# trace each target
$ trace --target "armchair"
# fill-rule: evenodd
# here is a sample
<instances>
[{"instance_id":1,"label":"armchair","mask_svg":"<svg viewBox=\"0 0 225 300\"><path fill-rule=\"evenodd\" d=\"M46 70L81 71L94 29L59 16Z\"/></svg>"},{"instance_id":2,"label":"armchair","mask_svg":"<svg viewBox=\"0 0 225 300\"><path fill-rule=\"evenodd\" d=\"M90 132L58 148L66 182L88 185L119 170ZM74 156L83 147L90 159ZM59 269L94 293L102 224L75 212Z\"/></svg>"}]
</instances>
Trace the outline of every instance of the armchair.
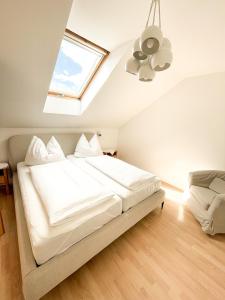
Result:
<instances>
[{"instance_id":1,"label":"armchair","mask_svg":"<svg viewBox=\"0 0 225 300\"><path fill-rule=\"evenodd\" d=\"M225 180L225 171L209 170L204 171L197 171L189 173L189 192L188 205L191 211L195 217L201 225L203 231L208 234L213 235L217 233L225 233L225 194L219 194L209 189L209 185L215 177L222 178L220 179Z\"/></svg>"}]
</instances>

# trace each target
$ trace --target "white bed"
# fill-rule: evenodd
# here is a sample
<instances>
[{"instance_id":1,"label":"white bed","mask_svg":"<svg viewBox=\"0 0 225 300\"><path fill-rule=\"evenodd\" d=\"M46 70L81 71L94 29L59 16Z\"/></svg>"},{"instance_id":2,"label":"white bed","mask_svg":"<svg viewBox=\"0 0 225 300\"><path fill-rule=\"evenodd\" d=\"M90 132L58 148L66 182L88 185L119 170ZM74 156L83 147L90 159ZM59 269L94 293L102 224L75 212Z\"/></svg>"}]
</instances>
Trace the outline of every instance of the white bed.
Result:
<instances>
[{"instance_id":1,"label":"white bed","mask_svg":"<svg viewBox=\"0 0 225 300\"><path fill-rule=\"evenodd\" d=\"M59 229L49 229L44 212L34 188L27 168L20 164L16 169L18 162L24 161L26 152L33 135L20 135L9 138L9 159L10 165L13 171L13 185L16 217L22 279L23 292L25 300L35 300L39 299L63 280L74 272L126 231L153 210L164 205L164 191L161 189L150 196L146 196L154 190L148 191L137 191L133 194L128 191L117 184L113 184L119 194L123 195L124 212L122 213L122 203L118 196L113 196L109 207L104 207L104 217L99 217L99 212L96 214L97 218L89 218L87 223L83 227L75 226L71 231L73 220ZM54 135L62 147L66 156L73 153L77 142L82 134L64 133ZM54 134L49 134L37 134L45 143ZM106 179L110 187L112 181L108 181L107 176L103 175L104 180L98 184L102 184ZM39 248L48 249L41 253ZM36 260L40 263L45 262L40 265L37 265ZM35 214L31 221L30 215ZM18 180L18 174L20 178L20 184ZM93 134L86 134L90 137ZM31 225L36 225L34 229ZM47 259L53 255L52 259ZM62 237L62 241L58 240Z\"/></svg>"},{"instance_id":2,"label":"white bed","mask_svg":"<svg viewBox=\"0 0 225 300\"><path fill-rule=\"evenodd\" d=\"M126 211L137 204L142 201L156 192L160 190L161 183L159 177L154 177L150 182L143 186L139 189L134 191L126 188L103 173L87 163L85 158L77 158L72 155L66 157L74 164L79 167L88 174L97 180L103 185L107 187L116 194L122 199L122 205L123 211Z\"/></svg>"},{"instance_id":3,"label":"white bed","mask_svg":"<svg viewBox=\"0 0 225 300\"><path fill-rule=\"evenodd\" d=\"M51 258L61 253L71 246L96 230L122 213L122 203L120 198L115 195L105 203L102 204L77 217L72 218L69 222L56 226L50 226L48 223L47 217L39 196L33 184L29 168L22 163L18 163L17 168L24 209L33 253L36 261L39 265L44 263Z\"/></svg>"}]
</instances>

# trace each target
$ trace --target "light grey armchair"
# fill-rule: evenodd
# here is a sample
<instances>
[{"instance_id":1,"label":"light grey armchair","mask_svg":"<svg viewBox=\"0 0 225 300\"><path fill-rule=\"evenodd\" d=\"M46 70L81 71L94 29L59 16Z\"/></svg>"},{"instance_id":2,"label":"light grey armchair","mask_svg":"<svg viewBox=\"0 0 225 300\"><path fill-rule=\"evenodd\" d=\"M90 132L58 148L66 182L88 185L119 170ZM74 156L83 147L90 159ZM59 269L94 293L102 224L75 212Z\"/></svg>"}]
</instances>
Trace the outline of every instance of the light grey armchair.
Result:
<instances>
[{"instance_id":1,"label":"light grey armchair","mask_svg":"<svg viewBox=\"0 0 225 300\"><path fill-rule=\"evenodd\" d=\"M195 217L200 223L203 231L208 234L213 235L217 233L225 233L225 194L219 194L208 188L215 177L222 178L220 179L225 180L225 171L209 170L204 171L197 171L189 173L189 197L187 202L189 207L191 211Z\"/></svg>"}]
</instances>

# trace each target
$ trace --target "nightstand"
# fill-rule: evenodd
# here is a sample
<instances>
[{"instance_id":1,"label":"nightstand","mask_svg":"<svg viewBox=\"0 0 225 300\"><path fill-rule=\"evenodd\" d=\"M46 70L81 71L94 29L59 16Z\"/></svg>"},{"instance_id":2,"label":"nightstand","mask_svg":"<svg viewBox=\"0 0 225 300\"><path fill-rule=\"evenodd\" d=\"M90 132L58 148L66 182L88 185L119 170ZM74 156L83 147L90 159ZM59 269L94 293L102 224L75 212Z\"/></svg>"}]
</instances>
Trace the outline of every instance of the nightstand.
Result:
<instances>
[{"instance_id":1,"label":"nightstand","mask_svg":"<svg viewBox=\"0 0 225 300\"><path fill-rule=\"evenodd\" d=\"M0 163L0 187L3 186L4 186L7 194L9 194L9 179L8 175L9 171L9 167L8 163Z\"/></svg>"},{"instance_id":2,"label":"nightstand","mask_svg":"<svg viewBox=\"0 0 225 300\"><path fill-rule=\"evenodd\" d=\"M113 149L104 149L103 152L104 155L112 156L113 157L117 157L117 150Z\"/></svg>"}]
</instances>

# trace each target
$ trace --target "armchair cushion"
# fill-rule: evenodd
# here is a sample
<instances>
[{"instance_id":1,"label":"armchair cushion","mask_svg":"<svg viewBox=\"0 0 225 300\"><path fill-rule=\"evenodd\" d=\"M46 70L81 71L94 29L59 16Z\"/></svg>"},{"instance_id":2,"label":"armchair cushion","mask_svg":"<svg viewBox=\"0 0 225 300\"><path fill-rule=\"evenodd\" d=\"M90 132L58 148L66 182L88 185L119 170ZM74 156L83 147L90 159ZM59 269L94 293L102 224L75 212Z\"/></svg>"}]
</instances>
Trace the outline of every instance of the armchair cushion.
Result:
<instances>
[{"instance_id":1,"label":"armchair cushion","mask_svg":"<svg viewBox=\"0 0 225 300\"><path fill-rule=\"evenodd\" d=\"M225 181L217 177L216 178L215 177L211 183L210 182L209 189L214 191L219 194L225 194Z\"/></svg>"},{"instance_id":2,"label":"armchair cushion","mask_svg":"<svg viewBox=\"0 0 225 300\"><path fill-rule=\"evenodd\" d=\"M203 209L208 210L208 209L212 203L214 199L218 194L214 191L211 190L207 188L196 186L191 186L190 188L190 192L192 196L193 197L194 197L196 202L198 202L198 203Z\"/></svg>"}]
</instances>

